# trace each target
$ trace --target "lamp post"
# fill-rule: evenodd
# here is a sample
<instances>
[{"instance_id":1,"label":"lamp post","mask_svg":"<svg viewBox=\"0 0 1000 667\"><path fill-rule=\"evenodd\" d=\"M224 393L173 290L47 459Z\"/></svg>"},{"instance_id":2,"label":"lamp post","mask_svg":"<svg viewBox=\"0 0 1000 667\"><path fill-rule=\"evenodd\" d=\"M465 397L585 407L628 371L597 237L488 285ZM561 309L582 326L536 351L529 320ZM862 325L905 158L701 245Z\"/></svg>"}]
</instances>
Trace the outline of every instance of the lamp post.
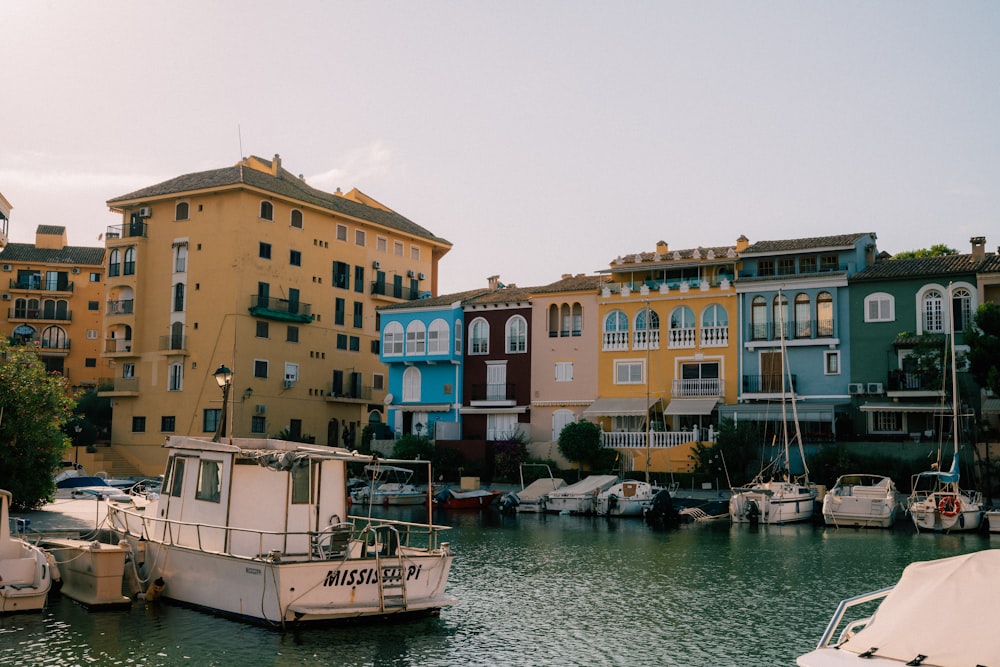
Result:
<instances>
[{"instance_id":1,"label":"lamp post","mask_svg":"<svg viewBox=\"0 0 1000 667\"><path fill-rule=\"evenodd\" d=\"M213 442L219 442L226 432L227 410L228 395L231 386L233 371L224 365L221 365L213 374L219 386L222 390L222 408L216 432L213 438Z\"/></svg>"}]
</instances>

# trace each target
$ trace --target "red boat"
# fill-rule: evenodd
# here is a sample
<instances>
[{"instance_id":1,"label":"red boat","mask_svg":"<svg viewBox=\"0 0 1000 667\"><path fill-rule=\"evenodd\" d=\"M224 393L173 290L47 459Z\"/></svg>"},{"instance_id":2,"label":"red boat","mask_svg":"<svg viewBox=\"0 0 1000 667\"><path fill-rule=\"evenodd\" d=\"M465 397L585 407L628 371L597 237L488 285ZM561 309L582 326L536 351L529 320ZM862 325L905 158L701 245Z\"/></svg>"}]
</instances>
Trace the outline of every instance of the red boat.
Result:
<instances>
[{"instance_id":1,"label":"red boat","mask_svg":"<svg viewBox=\"0 0 1000 667\"><path fill-rule=\"evenodd\" d=\"M450 488L445 488L435 496L435 504L444 509L481 509L494 504L501 494L501 491L485 490L456 491Z\"/></svg>"}]
</instances>

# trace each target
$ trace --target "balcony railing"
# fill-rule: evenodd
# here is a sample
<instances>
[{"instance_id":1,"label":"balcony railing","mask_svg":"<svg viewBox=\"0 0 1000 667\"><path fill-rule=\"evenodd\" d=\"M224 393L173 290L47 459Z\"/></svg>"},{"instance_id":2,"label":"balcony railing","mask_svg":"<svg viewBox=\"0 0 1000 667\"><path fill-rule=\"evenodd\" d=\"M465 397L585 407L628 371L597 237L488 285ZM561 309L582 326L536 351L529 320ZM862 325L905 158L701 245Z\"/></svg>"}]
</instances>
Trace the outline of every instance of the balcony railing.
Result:
<instances>
[{"instance_id":1,"label":"balcony railing","mask_svg":"<svg viewBox=\"0 0 1000 667\"><path fill-rule=\"evenodd\" d=\"M693 326L688 328L672 328L668 330L668 349L695 348L697 344L697 339L696 330Z\"/></svg>"},{"instance_id":2,"label":"balcony railing","mask_svg":"<svg viewBox=\"0 0 1000 667\"><path fill-rule=\"evenodd\" d=\"M72 321L72 311L47 308L36 309L16 307L12 309L8 309L8 319L45 320L67 322Z\"/></svg>"},{"instance_id":3,"label":"balcony railing","mask_svg":"<svg viewBox=\"0 0 1000 667\"><path fill-rule=\"evenodd\" d=\"M186 349L186 337L183 335L168 335L159 337L159 350L163 351L178 350L182 350Z\"/></svg>"},{"instance_id":4,"label":"balcony railing","mask_svg":"<svg viewBox=\"0 0 1000 667\"><path fill-rule=\"evenodd\" d=\"M784 323L784 336L785 340L819 338L828 338L834 335L834 321L831 318L797 324L793 322ZM753 323L748 325L748 335L751 340L779 340L781 336L780 328L773 321L764 323Z\"/></svg>"},{"instance_id":5,"label":"balcony railing","mask_svg":"<svg viewBox=\"0 0 1000 667\"><path fill-rule=\"evenodd\" d=\"M723 381L718 378L701 378L699 379L677 379L673 380L671 393L671 397L717 397L722 396Z\"/></svg>"},{"instance_id":6,"label":"balcony railing","mask_svg":"<svg viewBox=\"0 0 1000 667\"><path fill-rule=\"evenodd\" d=\"M48 340L42 339L40 342L39 347L44 350L70 350L70 343L69 339L57 340Z\"/></svg>"},{"instance_id":7,"label":"balcony railing","mask_svg":"<svg viewBox=\"0 0 1000 667\"><path fill-rule=\"evenodd\" d=\"M887 390L892 391L939 391L943 389L940 371L904 371L898 370L889 372L887 379Z\"/></svg>"},{"instance_id":8,"label":"balcony railing","mask_svg":"<svg viewBox=\"0 0 1000 667\"><path fill-rule=\"evenodd\" d=\"M122 300L112 300L107 302L106 315L130 315L134 314L134 299L126 299Z\"/></svg>"},{"instance_id":9,"label":"balcony railing","mask_svg":"<svg viewBox=\"0 0 1000 667\"><path fill-rule=\"evenodd\" d=\"M474 384L471 386L470 401L500 401L513 400L515 387L514 383L489 383L487 384Z\"/></svg>"},{"instance_id":10,"label":"balcony railing","mask_svg":"<svg viewBox=\"0 0 1000 667\"><path fill-rule=\"evenodd\" d=\"M373 388L367 385L351 386L350 383L337 385L331 384L331 388L328 394L328 398L343 398L354 399L371 400L372 396Z\"/></svg>"},{"instance_id":11,"label":"balcony railing","mask_svg":"<svg viewBox=\"0 0 1000 667\"><path fill-rule=\"evenodd\" d=\"M699 441L714 441L716 434L712 428L702 429L696 427L690 431L649 431L648 436L648 445L650 449L663 448L669 448ZM647 432L602 432L602 445L607 448L624 449L643 449L647 447Z\"/></svg>"},{"instance_id":12,"label":"balcony railing","mask_svg":"<svg viewBox=\"0 0 1000 667\"><path fill-rule=\"evenodd\" d=\"M250 298L250 304L249 311L256 316L276 320L309 323L313 321L311 313L311 304L299 301L266 297L254 294Z\"/></svg>"},{"instance_id":13,"label":"balcony railing","mask_svg":"<svg viewBox=\"0 0 1000 667\"><path fill-rule=\"evenodd\" d=\"M396 299L407 300L415 300L419 298L422 291L418 289L400 286L383 282L372 281L370 295L391 297Z\"/></svg>"},{"instance_id":14,"label":"balcony railing","mask_svg":"<svg viewBox=\"0 0 1000 667\"><path fill-rule=\"evenodd\" d=\"M629 339L628 332L613 331L603 333L603 351L628 351Z\"/></svg>"},{"instance_id":15,"label":"balcony railing","mask_svg":"<svg viewBox=\"0 0 1000 667\"><path fill-rule=\"evenodd\" d=\"M653 330L639 329L634 332L633 337L633 349L638 350L643 350L647 349L656 350L660 349L660 334L659 330Z\"/></svg>"},{"instance_id":16,"label":"balcony railing","mask_svg":"<svg viewBox=\"0 0 1000 667\"><path fill-rule=\"evenodd\" d=\"M132 351L132 339L116 338L112 338L110 339L105 339L105 353L128 353Z\"/></svg>"},{"instance_id":17,"label":"balcony railing","mask_svg":"<svg viewBox=\"0 0 1000 667\"><path fill-rule=\"evenodd\" d=\"M783 387L782 376L779 372L774 374L754 375L742 375L742 393L763 393L776 394L781 393ZM790 388L786 379L784 386L786 391L795 391L797 386L797 376L793 374L791 378Z\"/></svg>"},{"instance_id":18,"label":"balcony railing","mask_svg":"<svg viewBox=\"0 0 1000 667\"><path fill-rule=\"evenodd\" d=\"M41 291L70 292L74 292L74 282L66 280L48 281L39 276L33 276L28 278L11 279L9 283L11 289Z\"/></svg>"},{"instance_id":19,"label":"balcony railing","mask_svg":"<svg viewBox=\"0 0 1000 667\"><path fill-rule=\"evenodd\" d=\"M147 235L147 224L143 222L134 221L126 224L108 226L106 235L109 240L123 238L145 238Z\"/></svg>"},{"instance_id":20,"label":"balcony railing","mask_svg":"<svg viewBox=\"0 0 1000 667\"><path fill-rule=\"evenodd\" d=\"M728 326L703 326L701 329L701 347L727 347L729 342L728 330Z\"/></svg>"}]
</instances>

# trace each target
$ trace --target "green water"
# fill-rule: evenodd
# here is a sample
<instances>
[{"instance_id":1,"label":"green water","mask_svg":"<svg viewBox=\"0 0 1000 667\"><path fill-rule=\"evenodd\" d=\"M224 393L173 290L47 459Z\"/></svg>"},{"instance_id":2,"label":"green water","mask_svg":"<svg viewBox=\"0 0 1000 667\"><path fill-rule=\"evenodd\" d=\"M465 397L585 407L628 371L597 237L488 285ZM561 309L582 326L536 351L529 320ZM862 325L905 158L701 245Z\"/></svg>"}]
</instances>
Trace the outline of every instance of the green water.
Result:
<instances>
[{"instance_id":1,"label":"green water","mask_svg":"<svg viewBox=\"0 0 1000 667\"><path fill-rule=\"evenodd\" d=\"M246 625L168 604L135 604L130 610L89 612L67 598L52 600L44 613L0 618L0 665L221 665L469 666L474 665L674 665L683 666L794 665L794 657L813 648L840 599L893 584L907 563L991 548L991 538L977 535L920 535L906 529L891 531L830 530L803 525L752 529L747 526L691 525L669 532L655 532L639 520L613 520L569 516L474 514L438 515L437 522L455 526L449 537L457 553L448 588L460 601L437 617L393 624L313 628L283 633Z\"/></svg>"}]
</instances>

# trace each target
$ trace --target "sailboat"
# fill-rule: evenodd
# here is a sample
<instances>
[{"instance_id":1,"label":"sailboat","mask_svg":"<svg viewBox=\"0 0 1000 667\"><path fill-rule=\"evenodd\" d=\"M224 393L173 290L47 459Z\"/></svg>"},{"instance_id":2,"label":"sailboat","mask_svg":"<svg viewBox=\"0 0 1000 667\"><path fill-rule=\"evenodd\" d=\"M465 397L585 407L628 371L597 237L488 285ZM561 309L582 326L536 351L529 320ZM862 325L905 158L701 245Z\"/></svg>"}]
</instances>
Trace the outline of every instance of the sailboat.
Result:
<instances>
[{"instance_id":1,"label":"sailboat","mask_svg":"<svg viewBox=\"0 0 1000 667\"><path fill-rule=\"evenodd\" d=\"M732 523L749 523L782 524L812 520L818 489L808 481L809 472L805 459L794 391L788 392L789 375L784 332L783 307L780 307L778 324L780 339L783 458L772 461L763 468L749 485L732 489L732 493L729 503L729 512ZM794 438L797 442L804 471L801 480L790 479L790 442L787 409L790 404L794 428Z\"/></svg>"},{"instance_id":2,"label":"sailboat","mask_svg":"<svg viewBox=\"0 0 1000 667\"><path fill-rule=\"evenodd\" d=\"M976 531L982 522L983 512L981 493L960 489L959 454L959 396L955 353L954 330L952 325L950 337L952 404L953 457L950 469L946 472L940 469L940 447L938 455L938 464L934 469L916 474L912 477L911 493L907 500L907 509L917 530L950 531Z\"/></svg>"}]
</instances>

